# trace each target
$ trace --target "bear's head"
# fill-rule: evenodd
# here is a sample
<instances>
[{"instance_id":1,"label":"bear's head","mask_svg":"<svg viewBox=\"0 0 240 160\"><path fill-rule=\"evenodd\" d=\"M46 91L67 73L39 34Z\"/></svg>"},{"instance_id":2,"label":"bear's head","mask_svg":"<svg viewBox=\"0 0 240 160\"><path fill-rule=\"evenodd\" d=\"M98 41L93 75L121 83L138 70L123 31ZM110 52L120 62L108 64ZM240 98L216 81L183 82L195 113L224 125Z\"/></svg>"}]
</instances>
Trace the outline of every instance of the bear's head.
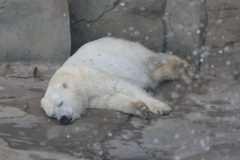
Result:
<instances>
[{"instance_id":1,"label":"bear's head","mask_svg":"<svg viewBox=\"0 0 240 160\"><path fill-rule=\"evenodd\" d=\"M47 115L50 117L56 118L61 124L66 125L73 122L76 119L80 118L81 114L85 111L84 102L84 96L79 95L79 93L75 92L75 89L70 86L68 86L68 84L64 82L64 83L55 84L54 86L49 86L44 96L41 101L41 106Z\"/></svg>"}]
</instances>

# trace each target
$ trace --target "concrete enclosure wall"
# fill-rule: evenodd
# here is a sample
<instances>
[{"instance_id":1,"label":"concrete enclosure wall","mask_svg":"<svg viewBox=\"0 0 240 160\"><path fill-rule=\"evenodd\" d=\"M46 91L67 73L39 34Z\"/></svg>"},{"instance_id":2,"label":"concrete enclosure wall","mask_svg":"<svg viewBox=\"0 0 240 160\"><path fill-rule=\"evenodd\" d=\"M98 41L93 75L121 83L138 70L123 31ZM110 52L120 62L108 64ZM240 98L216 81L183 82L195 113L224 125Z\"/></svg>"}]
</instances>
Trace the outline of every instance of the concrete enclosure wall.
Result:
<instances>
[{"instance_id":1,"label":"concrete enclosure wall","mask_svg":"<svg viewBox=\"0 0 240 160\"><path fill-rule=\"evenodd\" d=\"M240 67L240 56L239 52L240 44L240 3L234 0L146 0L62 0L64 1L53 0L29 1L31 0L14 1L0 0L0 45L1 49L0 60L0 71L1 75L20 76L20 77L31 76L33 70L37 67L39 72L44 76L51 75L56 68L70 55L70 30L71 32L71 52L72 54L82 45L92 40L106 36L111 36L136 41L157 52L164 52L177 55L189 61L192 65L203 73L230 79L238 79ZM69 15L70 17L70 28L69 25Z\"/></svg>"},{"instance_id":2,"label":"concrete enclosure wall","mask_svg":"<svg viewBox=\"0 0 240 160\"><path fill-rule=\"evenodd\" d=\"M105 36L110 36L122 38L139 42L151 49L168 53L172 53L181 57L189 61L192 65L203 73L229 79L238 78L240 67L239 43L240 37L240 2L233 0L169 0L82 0L69 0L72 47L73 52L80 46L89 41Z\"/></svg>"},{"instance_id":3,"label":"concrete enclosure wall","mask_svg":"<svg viewBox=\"0 0 240 160\"><path fill-rule=\"evenodd\" d=\"M0 66L0 74L3 76L26 77L33 76L34 70L36 74L40 74L43 76L51 76L54 72L70 55L70 39L69 18L69 14L67 1L51 0L12 0L0 0Z\"/></svg>"}]
</instances>

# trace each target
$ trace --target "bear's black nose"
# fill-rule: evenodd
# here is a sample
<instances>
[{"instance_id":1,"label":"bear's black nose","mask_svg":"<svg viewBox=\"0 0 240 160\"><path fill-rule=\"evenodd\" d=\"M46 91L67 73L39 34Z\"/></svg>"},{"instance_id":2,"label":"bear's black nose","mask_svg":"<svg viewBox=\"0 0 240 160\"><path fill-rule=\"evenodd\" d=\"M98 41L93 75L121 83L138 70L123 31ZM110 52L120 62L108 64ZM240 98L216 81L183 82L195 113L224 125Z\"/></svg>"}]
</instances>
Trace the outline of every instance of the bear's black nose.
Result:
<instances>
[{"instance_id":1,"label":"bear's black nose","mask_svg":"<svg viewBox=\"0 0 240 160\"><path fill-rule=\"evenodd\" d=\"M59 120L59 121L62 125L66 125L70 123L72 119L73 118L69 118L65 115L63 117L62 115L60 119Z\"/></svg>"}]
</instances>

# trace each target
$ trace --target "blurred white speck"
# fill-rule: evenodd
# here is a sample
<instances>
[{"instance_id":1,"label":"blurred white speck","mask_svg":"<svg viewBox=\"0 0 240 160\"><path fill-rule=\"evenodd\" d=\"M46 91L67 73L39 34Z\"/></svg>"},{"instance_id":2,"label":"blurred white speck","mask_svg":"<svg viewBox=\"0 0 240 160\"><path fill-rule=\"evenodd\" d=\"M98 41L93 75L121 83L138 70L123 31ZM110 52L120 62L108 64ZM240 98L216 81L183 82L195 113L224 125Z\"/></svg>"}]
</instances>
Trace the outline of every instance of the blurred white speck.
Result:
<instances>
[{"instance_id":1,"label":"blurred white speck","mask_svg":"<svg viewBox=\"0 0 240 160\"><path fill-rule=\"evenodd\" d=\"M180 156L176 156L175 155L174 160L181 160L181 157Z\"/></svg>"},{"instance_id":2,"label":"blurred white speck","mask_svg":"<svg viewBox=\"0 0 240 160\"><path fill-rule=\"evenodd\" d=\"M173 98L179 98L179 94L174 92L171 94L172 99Z\"/></svg>"},{"instance_id":3,"label":"blurred white speck","mask_svg":"<svg viewBox=\"0 0 240 160\"><path fill-rule=\"evenodd\" d=\"M87 27L90 27L90 24L87 24Z\"/></svg>"},{"instance_id":4,"label":"blurred white speck","mask_svg":"<svg viewBox=\"0 0 240 160\"><path fill-rule=\"evenodd\" d=\"M230 48L227 46L228 47L224 47L224 51L229 51Z\"/></svg>"},{"instance_id":5,"label":"blurred white speck","mask_svg":"<svg viewBox=\"0 0 240 160\"><path fill-rule=\"evenodd\" d=\"M63 16L66 17L66 13L64 13Z\"/></svg>"},{"instance_id":6,"label":"blurred white speck","mask_svg":"<svg viewBox=\"0 0 240 160\"><path fill-rule=\"evenodd\" d=\"M126 30L122 30L123 34L124 33L128 32Z\"/></svg>"},{"instance_id":7,"label":"blurred white speck","mask_svg":"<svg viewBox=\"0 0 240 160\"><path fill-rule=\"evenodd\" d=\"M195 134L195 130L191 130L191 134Z\"/></svg>"},{"instance_id":8,"label":"blurred white speck","mask_svg":"<svg viewBox=\"0 0 240 160\"><path fill-rule=\"evenodd\" d=\"M146 40L149 40L149 37L145 37Z\"/></svg>"},{"instance_id":9,"label":"blurred white speck","mask_svg":"<svg viewBox=\"0 0 240 160\"><path fill-rule=\"evenodd\" d=\"M106 34L109 36L113 35L109 32L109 33Z\"/></svg>"},{"instance_id":10,"label":"blurred white speck","mask_svg":"<svg viewBox=\"0 0 240 160\"><path fill-rule=\"evenodd\" d=\"M219 53L223 53L223 51L221 50L219 50Z\"/></svg>"},{"instance_id":11,"label":"blurred white speck","mask_svg":"<svg viewBox=\"0 0 240 160\"><path fill-rule=\"evenodd\" d=\"M107 121L107 118L103 118L103 121Z\"/></svg>"},{"instance_id":12,"label":"blurred white speck","mask_svg":"<svg viewBox=\"0 0 240 160\"><path fill-rule=\"evenodd\" d=\"M180 86L182 85L178 84L177 83L176 88L180 89L182 87Z\"/></svg>"},{"instance_id":13,"label":"blurred white speck","mask_svg":"<svg viewBox=\"0 0 240 160\"><path fill-rule=\"evenodd\" d=\"M219 19L214 22L217 24L221 24L223 22L221 21L223 20Z\"/></svg>"},{"instance_id":14,"label":"blurred white speck","mask_svg":"<svg viewBox=\"0 0 240 160\"><path fill-rule=\"evenodd\" d=\"M118 111L117 114L117 118L121 118L121 115Z\"/></svg>"},{"instance_id":15,"label":"blurred white speck","mask_svg":"<svg viewBox=\"0 0 240 160\"><path fill-rule=\"evenodd\" d=\"M199 73L198 75L197 73L195 76L196 79L199 79L200 77Z\"/></svg>"},{"instance_id":16,"label":"blurred white speck","mask_svg":"<svg viewBox=\"0 0 240 160\"><path fill-rule=\"evenodd\" d=\"M112 135L111 131L110 133L109 131L108 136L110 136L111 138Z\"/></svg>"},{"instance_id":17,"label":"blurred white speck","mask_svg":"<svg viewBox=\"0 0 240 160\"><path fill-rule=\"evenodd\" d=\"M194 52L191 54L196 55L199 53L197 51L192 51Z\"/></svg>"},{"instance_id":18,"label":"blurred white speck","mask_svg":"<svg viewBox=\"0 0 240 160\"><path fill-rule=\"evenodd\" d=\"M169 37L173 37L175 35L174 32L170 32L165 36Z\"/></svg>"},{"instance_id":19,"label":"blurred white speck","mask_svg":"<svg viewBox=\"0 0 240 160\"><path fill-rule=\"evenodd\" d=\"M138 115L140 115L140 111L139 112L138 110L134 112Z\"/></svg>"},{"instance_id":20,"label":"blurred white speck","mask_svg":"<svg viewBox=\"0 0 240 160\"><path fill-rule=\"evenodd\" d=\"M67 138L70 138L70 135L67 135Z\"/></svg>"},{"instance_id":21,"label":"blurred white speck","mask_svg":"<svg viewBox=\"0 0 240 160\"><path fill-rule=\"evenodd\" d=\"M177 134L175 134L174 138L177 139L179 139L179 135Z\"/></svg>"},{"instance_id":22,"label":"blurred white speck","mask_svg":"<svg viewBox=\"0 0 240 160\"><path fill-rule=\"evenodd\" d=\"M47 144L44 142L40 142L40 144L39 142L40 146L45 146Z\"/></svg>"},{"instance_id":23,"label":"blurred white speck","mask_svg":"<svg viewBox=\"0 0 240 160\"><path fill-rule=\"evenodd\" d=\"M197 117L200 118L201 116L201 114L199 113L197 113Z\"/></svg>"},{"instance_id":24,"label":"blurred white speck","mask_svg":"<svg viewBox=\"0 0 240 160\"><path fill-rule=\"evenodd\" d=\"M140 10L143 11L145 10L145 7L141 7Z\"/></svg>"},{"instance_id":25,"label":"blurred white speck","mask_svg":"<svg viewBox=\"0 0 240 160\"><path fill-rule=\"evenodd\" d=\"M122 138L125 139L129 139L130 137L128 135L124 134L122 134Z\"/></svg>"},{"instance_id":26,"label":"blurred white speck","mask_svg":"<svg viewBox=\"0 0 240 160\"><path fill-rule=\"evenodd\" d=\"M130 27L127 29L133 31L134 29L134 27Z\"/></svg>"},{"instance_id":27,"label":"blurred white speck","mask_svg":"<svg viewBox=\"0 0 240 160\"><path fill-rule=\"evenodd\" d=\"M167 62L164 58L162 61L163 65L164 64Z\"/></svg>"},{"instance_id":28,"label":"blurred white speck","mask_svg":"<svg viewBox=\"0 0 240 160\"><path fill-rule=\"evenodd\" d=\"M199 30L197 30L197 34L200 34L201 31Z\"/></svg>"},{"instance_id":29,"label":"blurred white speck","mask_svg":"<svg viewBox=\"0 0 240 160\"><path fill-rule=\"evenodd\" d=\"M140 32L138 31L134 31L134 35L138 36L139 34L140 36Z\"/></svg>"},{"instance_id":30,"label":"blurred white speck","mask_svg":"<svg viewBox=\"0 0 240 160\"><path fill-rule=\"evenodd\" d=\"M154 138L154 143L159 143L159 139L158 138Z\"/></svg>"},{"instance_id":31,"label":"blurred white speck","mask_svg":"<svg viewBox=\"0 0 240 160\"><path fill-rule=\"evenodd\" d=\"M183 25L179 25L178 27L180 30L185 28L184 27Z\"/></svg>"},{"instance_id":32,"label":"blurred white speck","mask_svg":"<svg viewBox=\"0 0 240 160\"><path fill-rule=\"evenodd\" d=\"M204 150L209 151L210 147L208 146L204 148Z\"/></svg>"},{"instance_id":33,"label":"blurred white speck","mask_svg":"<svg viewBox=\"0 0 240 160\"><path fill-rule=\"evenodd\" d=\"M192 6L196 5L196 2L190 2L189 5Z\"/></svg>"},{"instance_id":34,"label":"blurred white speck","mask_svg":"<svg viewBox=\"0 0 240 160\"><path fill-rule=\"evenodd\" d=\"M205 143L203 139L200 141L201 146L204 148L205 147Z\"/></svg>"},{"instance_id":35,"label":"blurred white speck","mask_svg":"<svg viewBox=\"0 0 240 160\"><path fill-rule=\"evenodd\" d=\"M232 63L230 61L226 61L226 65L230 65Z\"/></svg>"},{"instance_id":36,"label":"blurred white speck","mask_svg":"<svg viewBox=\"0 0 240 160\"><path fill-rule=\"evenodd\" d=\"M200 62L203 62L203 58L202 59L201 57Z\"/></svg>"},{"instance_id":37,"label":"blurred white speck","mask_svg":"<svg viewBox=\"0 0 240 160\"><path fill-rule=\"evenodd\" d=\"M0 85L0 90L3 90L5 88L1 86Z\"/></svg>"},{"instance_id":38,"label":"blurred white speck","mask_svg":"<svg viewBox=\"0 0 240 160\"><path fill-rule=\"evenodd\" d=\"M125 3L120 3L121 6L125 6Z\"/></svg>"},{"instance_id":39,"label":"blurred white speck","mask_svg":"<svg viewBox=\"0 0 240 160\"><path fill-rule=\"evenodd\" d=\"M96 131L95 129L93 132L94 135L97 135L98 133L97 129Z\"/></svg>"}]
</instances>

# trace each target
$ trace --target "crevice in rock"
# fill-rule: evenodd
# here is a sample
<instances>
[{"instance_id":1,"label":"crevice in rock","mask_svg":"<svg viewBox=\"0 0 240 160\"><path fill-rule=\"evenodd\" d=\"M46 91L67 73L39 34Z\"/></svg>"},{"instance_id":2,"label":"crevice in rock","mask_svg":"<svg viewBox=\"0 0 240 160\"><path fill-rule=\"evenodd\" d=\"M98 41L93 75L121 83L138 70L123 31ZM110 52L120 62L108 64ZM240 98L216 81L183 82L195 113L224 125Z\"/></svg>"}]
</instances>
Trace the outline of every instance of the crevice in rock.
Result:
<instances>
[{"instance_id":1,"label":"crevice in rock","mask_svg":"<svg viewBox=\"0 0 240 160\"><path fill-rule=\"evenodd\" d=\"M0 97L0 100L4 99L4 100L8 99L12 99L19 98L19 96L2 96L4 97Z\"/></svg>"},{"instance_id":2,"label":"crevice in rock","mask_svg":"<svg viewBox=\"0 0 240 160\"><path fill-rule=\"evenodd\" d=\"M109 9L105 11L94 20L88 20L85 18L80 19L75 21L69 24L72 24L70 26L74 25L80 22L84 21L88 23L93 23L97 21L108 12L114 9L115 9L115 7L119 4L121 0L118 0L114 2L112 7ZM71 17L75 17L75 16L71 14Z\"/></svg>"},{"instance_id":3,"label":"crevice in rock","mask_svg":"<svg viewBox=\"0 0 240 160\"><path fill-rule=\"evenodd\" d=\"M200 33L199 36L199 44L198 48L199 52L198 57L198 62L197 71L199 71L200 73L202 63L201 58L202 60L202 55L201 51L203 46L205 45L206 39L206 35L207 31L206 31L208 24L208 14L206 2L208 0L202 0L201 3L201 12L199 26Z\"/></svg>"},{"instance_id":4,"label":"crevice in rock","mask_svg":"<svg viewBox=\"0 0 240 160\"><path fill-rule=\"evenodd\" d=\"M85 18L77 20L76 21L76 17L73 15L70 16L70 22L71 20L70 24L70 28L71 27L76 24L80 22L86 21L86 19ZM74 19L75 19L75 20L74 21Z\"/></svg>"},{"instance_id":5,"label":"crevice in rock","mask_svg":"<svg viewBox=\"0 0 240 160\"><path fill-rule=\"evenodd\" d=\"M235 7L237 8L233 7L229 7L222 5L224 6L220 6L220 8L213 8L209 10L212 11L230 11L239 10L240 8Z\"/></svg>"},{"instance_id":6,"label":"crevice in rock","mask_svg":"<svg viewBox=\"0 0 240 160\"><path fill-rule=\"evenodd\" d=\"M101 148L103 152L103 153L101 157L103 160L107 160L111 159L111 158L106 145L105 143L110 140L113 139L117 132L121 131L124 127L125 126L130 122L133 116L134 115L130 115L125 121L121 123L112 131L111 130L112 136L106 135L100 140Z\"/></svg>"},{"instance_id":7,"label":"crevice in rock","mask_svg":"<svg viewBox=\"0 0 240 160\"><path fill-rule=\"evenodd\" d=\"M167 0L166 0L164 4L162 9L163 11L162 21L163 27L163 34L164 36L163 41L162 48L161 52L166 52L167 48L167 21L166 23L167 19L166 9L167 5Z\"/></svg>"},{"instance_id":8,"label":"crevice in rock","mask_svg":"<svg viewBox=\"0 0 240 160\"><path fill-rule=\"evenodd\" d=\"M226 46L234 44L240 42L240 39L233 41L231 41L229 42L224 45L225 48Z\"/></svg>"},{"instance_id":9,"label":"crevice in rock","mask_svg":"<svg viewBox=\"0 0 240 160\"><path fill-rule=\"evenodd\" d=\"M213 45L212 44L212 48L222 48L226 47L230 45L232 45L236 43L239 43L240 41L240 39L238 39L234 41L230 41L221 46Z\"/></svg>"}]
</instances>

